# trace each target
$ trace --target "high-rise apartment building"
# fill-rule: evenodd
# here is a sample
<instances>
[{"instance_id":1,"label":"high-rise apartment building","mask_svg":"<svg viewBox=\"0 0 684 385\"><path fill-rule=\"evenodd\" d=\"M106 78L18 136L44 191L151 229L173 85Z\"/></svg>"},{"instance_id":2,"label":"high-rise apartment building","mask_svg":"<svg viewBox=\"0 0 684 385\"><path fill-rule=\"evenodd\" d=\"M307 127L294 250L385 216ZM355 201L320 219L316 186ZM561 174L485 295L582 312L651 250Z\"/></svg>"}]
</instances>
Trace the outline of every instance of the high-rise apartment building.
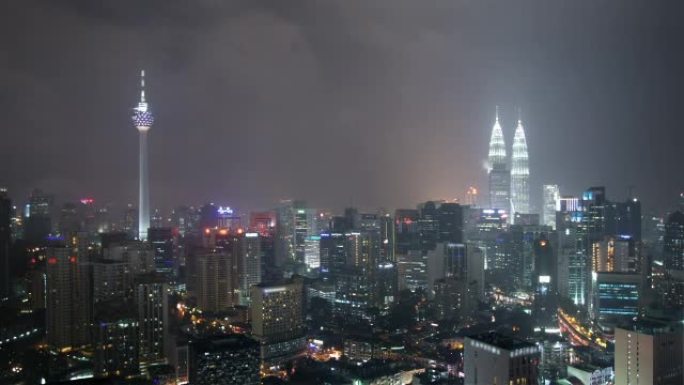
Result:
<instances>
[{"instance_id":1,"label":"high-rise apartment building","mask_svg":"<svg viewBox=\"0 0 684 385\"><path fill-rule=\"evenodd\" d=\"M213 312L223 311L237 304L234 288L237 286L237 277L232 250L214 249L205 251L200 254L194 255L195 275L195 282L193 286L193 293L197 300L198 307L204 311Z\"/></svg>"},{"instance_id":2,"label":"high-rise apartment building","mask_svg":"<svg viewBox=\"0 0 684 385\"><path fill-rule=\"evenodd\" d=\"M252 334L261 344L261 360L266 367L277 366L297 356L303 352L305 345L303 306L304 295L303 288L303 282L301 278L296 277L287 282L275 285L263 283L252 287L251 302Z\"/></svg>"},{"instance_id":3,"label":"high-rise apartment building","mask_svg":"<svg viewBox=\"0 0 684 385\"><path fill-rule=\"evenodd\" d=\"M98 304L95 309L95 315L93 329L94 366L93 375L97 377L124 377L136 375L139 371L139 322L134 310L128 302L110 301Z\"/></svg>"},{"instance_id":4,"label":"high-rise apartment building","mask_svg":"<svg viewBox=\"0 0 684 385\"><path fill-rule=\"evenodd\" d=\"M137 276L135 284L135 304L137 309L137 313L139 329L139 338L140 360L141 364L148 364L164 362L166 358L166 350L169 339L169 306L168 301L169 287L164 276L152 273Z\"/></svg>"},{"instance_id":5,"label":"high-rise apartment building","mask_svg":"<svg viewBox=\"0 0 684 385\"><path fill-rule=\"evenodd\" d=\"M73 249L64 247L55 247L47 249L46 286L46 315L47 337L48 344L55 349L68 350L86 345L90 342L90 327L92 312L90 293L90 280L86 265L82 264Z\"/></svg>"}]
</instances>

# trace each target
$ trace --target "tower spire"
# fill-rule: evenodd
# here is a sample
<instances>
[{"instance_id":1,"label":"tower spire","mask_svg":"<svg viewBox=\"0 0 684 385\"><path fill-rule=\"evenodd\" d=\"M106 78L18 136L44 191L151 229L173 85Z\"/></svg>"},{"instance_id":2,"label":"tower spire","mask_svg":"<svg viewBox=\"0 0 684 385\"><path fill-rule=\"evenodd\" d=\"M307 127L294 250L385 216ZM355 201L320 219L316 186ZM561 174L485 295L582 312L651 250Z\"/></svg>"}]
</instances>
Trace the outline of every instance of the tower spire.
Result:
<instances>
[{"instance_id":1,"label":"tower spire","mask_svg":"<svg viewBox=\"0 0 684 385\"><path fill-rule=\"evenodd\" d=\"M496 105L495 109L496 113L495 111L495 117L497 123L499 120L499 107L500 106Z\"/></svg>"},{"instance_id":2,"label":"tower spire","mask_svg":"<svg viewBox=\"0 0 684 385\"><path fill-rule=\"evenodd\" d=\"M140 103L146 103L145 94L145 69L141 70L141 77L140 82L141 92Z\"/></svg>"}]
</instances>

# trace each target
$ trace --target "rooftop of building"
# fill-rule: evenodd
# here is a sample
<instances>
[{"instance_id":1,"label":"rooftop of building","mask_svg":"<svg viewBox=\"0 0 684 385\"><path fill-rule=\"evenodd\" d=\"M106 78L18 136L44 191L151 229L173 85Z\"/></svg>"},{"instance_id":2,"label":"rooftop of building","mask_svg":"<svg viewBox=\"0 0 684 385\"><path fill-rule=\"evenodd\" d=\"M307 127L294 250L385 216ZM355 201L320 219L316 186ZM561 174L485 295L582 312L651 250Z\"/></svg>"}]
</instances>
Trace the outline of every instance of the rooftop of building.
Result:
<instances>
[{"instance_id":1,"label":"rooftop of building","mask_svg":"<svg viewBox=\"0 0 684 385\"><path fill-rule=\"evenodd\" d=\"M536 347L533 343L528 342L524 340L505 335L495 332L487 332L468 336L467 338L478 341L510 351L522 348L531 347Z\"/></svg>"},{"instance_id":2,"label":"rooftop of building","mask_svg":"<svg viewBox=\"0 0 684 385\"><path fill-rule=\"evenodd\" d=\"M203 351L219 351L230 350L238 348L258 348L259 344L257 341L242 334L235 334L231 335L224 335L191 339L189 344Z\"/></svg>"},{"instance_id":3,"label":"rooftop of building","mask_svg":"<svg viewBox=\"0 0 684 385\"><path fill-rule=\"evenodd\" d=\"M670 322L652 319L641 319L641 320L625 325L618 326L618 328L625 330L639 332L637 333L653 335L664 333L669 333L677 331L682 333L682 325L675 322Z\"/></svg>"}]
</instances>

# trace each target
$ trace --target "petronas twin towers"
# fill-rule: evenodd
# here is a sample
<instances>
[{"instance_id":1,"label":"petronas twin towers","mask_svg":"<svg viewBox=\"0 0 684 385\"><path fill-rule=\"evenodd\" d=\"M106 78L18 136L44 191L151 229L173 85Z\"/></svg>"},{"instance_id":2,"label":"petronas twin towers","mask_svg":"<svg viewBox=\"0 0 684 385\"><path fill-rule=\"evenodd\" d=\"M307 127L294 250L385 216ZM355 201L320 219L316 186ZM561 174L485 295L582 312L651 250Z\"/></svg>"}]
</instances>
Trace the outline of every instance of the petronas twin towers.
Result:
<instances>
[{"instance_id":1,"label":"petronas twin towers","mask_svg":"<svg viewBox=\"0 0 684 385\"><path fill-rule=\"evenodd\" d=\"M500 209L508 211L512 214L517 213L530 213L529 162L526 138L521 119L518 119L513 141L510 168L503 131L500 123L497 108L496 119L493 127L489 145L488 162L487 168L489 181L489 206L493 209Z\"/></svg>"}]
</instances>

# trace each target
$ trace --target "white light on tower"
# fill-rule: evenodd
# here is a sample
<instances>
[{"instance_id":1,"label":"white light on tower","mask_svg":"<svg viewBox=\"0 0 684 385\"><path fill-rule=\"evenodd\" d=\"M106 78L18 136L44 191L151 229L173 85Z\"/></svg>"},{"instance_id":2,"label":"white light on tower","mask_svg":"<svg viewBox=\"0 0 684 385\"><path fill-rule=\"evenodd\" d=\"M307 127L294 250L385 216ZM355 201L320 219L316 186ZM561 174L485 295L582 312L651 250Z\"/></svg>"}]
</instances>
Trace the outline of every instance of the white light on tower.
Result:
<instances>
[{"instance_id":1,"label":"white light on tower","mask_svg":"<svg viewBox=\"0 0 684 385\"><path fill-rule=\"evenodd\" d=\"M132 117L133 122L139 133L139 217L138 236L140 240L146 240L148 231L150 224L149 201L148 176L147 149L147 138L148 132L154 122L154 118L149 109L145 96L145 71L141 70L141 92L139 104L134 108L134 114Z\"/></svg>"}]
</instances>

